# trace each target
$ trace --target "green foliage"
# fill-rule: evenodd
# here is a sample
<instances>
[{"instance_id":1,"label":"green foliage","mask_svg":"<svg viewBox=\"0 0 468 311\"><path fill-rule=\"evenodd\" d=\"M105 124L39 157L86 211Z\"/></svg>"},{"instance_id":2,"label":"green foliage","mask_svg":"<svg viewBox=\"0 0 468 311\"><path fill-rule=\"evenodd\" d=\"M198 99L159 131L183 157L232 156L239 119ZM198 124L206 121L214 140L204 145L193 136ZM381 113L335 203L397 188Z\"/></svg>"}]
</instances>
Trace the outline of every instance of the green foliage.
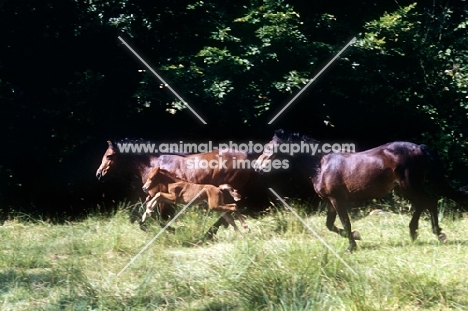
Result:
<instances>
[{"instance_id":1,"label":"green foliage","mask_svg":"<svg viewBox=\"0 0 468 311\"><path fill-rule=\"evenodd\" d=\"M363 88L367 96L377 96L383 92L385 88L393 88L392 93L384 103L406 112L420 121L414 125L419 127L419 139L428 144L439 153L450 174L461 169L465 172L468 167L468 148L466 120L468 116L466 72L468 52L466 45L466 36L462 34L467 17L465 8L456 6L451 7L439 5L429 8L413 4L391 13L387 13L378 20L368 22L365 26L365 32L357 45L365 51L366 57L373 57L371 61L363 60L358 63L364 67L371 68L364 73L376 79L384 80L389 84L376 88L375 82ZM459 16L465 19L460 21Z\"/></svg>"},{"instance_id":2,"label":"green foliage","mask_svg":"<svg viewBox=\"0 0 468 311\"><path fill-rule=\"evenodd\" d=\"M222 22L214 23L213 30L205 33L205 37L197 35L199 43L194 45L204 45L197 51L186 45L188 53L175 57L171 57L169 63L161 67L170 80L188 95L189 101L195 101L210 109L202 108L217 121L220 115L226 115L233 120L221 117L221 124L238 123L255 123L258 117L267 111L275 100L280 99L303 86L309 75L308 68L311 64L310 57L315 54L313 49L324 49L315 44L311 44L301 29L303 23L300 19L300 15L290 5L283 1L264 1L259 8L254 1L234 11L237 15L228 13L220 6L204 2L200 2L187 6L184 14L191 16L196 13L201 13L205 16L218 15L227 17ZM155 92L150 89L138 91L138 98L145 102L153 101ZM193 32L198 33L196 23ZM176 110L184 107L179 105Z\"/></svg>"}]
</instances>

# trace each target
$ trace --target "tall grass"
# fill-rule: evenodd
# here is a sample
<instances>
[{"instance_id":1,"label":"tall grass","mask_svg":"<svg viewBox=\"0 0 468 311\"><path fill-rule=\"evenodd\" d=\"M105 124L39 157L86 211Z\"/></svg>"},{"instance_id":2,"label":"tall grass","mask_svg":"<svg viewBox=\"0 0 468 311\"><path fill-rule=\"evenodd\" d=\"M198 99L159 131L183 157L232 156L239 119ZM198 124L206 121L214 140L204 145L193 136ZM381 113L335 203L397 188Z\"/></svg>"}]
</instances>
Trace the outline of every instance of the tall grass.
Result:
<instances>
[{"instance_id":1,"label":"tall grass","mask_svg":"<svg viewBox=\"0 0 468 311\"><path fill-rule=\"evenodd\" d=\"M91 216L85 221L55 225L42 221L24 221L20 218L10 220L0 227L0 293L2 310L465 310L468 306L468 217L446 217L441 221L449 240L442 246L431 232L428 219L421 219L418 242L410 242L408 231L409 215L396 213L380 214L353 220L353 227L361 232L363 240L359 242L357 251L351 254L345 253L348 241L325 229L325 214L301 215L357 273L356 276L307 230L294 215L284 211L273 211L260 218L247 220L252 231L239 236L230 228L220 230L215 240L203 242L203 234L216 219L217 215L201 211L188 211L174 222L175 233L164 233L126 270L120 276L116 275L161 228L150 221L147 232L141 231L136 224L130 224L126 211L122 210L112 217Z\"/></svg>"}]
</instances>

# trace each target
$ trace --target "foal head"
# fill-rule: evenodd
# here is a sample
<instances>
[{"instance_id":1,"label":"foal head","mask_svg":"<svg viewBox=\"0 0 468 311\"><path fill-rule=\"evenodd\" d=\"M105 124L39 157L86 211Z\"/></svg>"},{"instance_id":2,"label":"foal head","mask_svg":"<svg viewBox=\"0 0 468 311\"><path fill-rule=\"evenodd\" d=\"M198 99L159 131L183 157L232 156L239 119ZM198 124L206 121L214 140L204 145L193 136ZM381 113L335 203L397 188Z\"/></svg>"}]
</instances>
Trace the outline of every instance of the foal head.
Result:
<instances>
[{"instance_id":1,"label":"foal head","mask_svg":"<svg viewBox=\"0 0 468 311\"><path fill-rule=\"evenodd\" d=\"M163 169L158 166L154 167L149 173L145 183L141 189L150 196L153 197L156 193L161 192L166 192L170 183L174 183L182 180L171 176L169 172Z\"/></svg>"},{"instance_id":2,"label":"foal head","mask_svg":"<svg viewBox=\"0 0 468 311\"><path fill-rule=\"evenodd\" d=\"M142 189L144 192L153 196L153 190L159 191L160 175L159 170L159 166L151 170L146 181L143 186ZM152 189L154 188L158 188L158 189Z\"/></svg>"}]
</instances>

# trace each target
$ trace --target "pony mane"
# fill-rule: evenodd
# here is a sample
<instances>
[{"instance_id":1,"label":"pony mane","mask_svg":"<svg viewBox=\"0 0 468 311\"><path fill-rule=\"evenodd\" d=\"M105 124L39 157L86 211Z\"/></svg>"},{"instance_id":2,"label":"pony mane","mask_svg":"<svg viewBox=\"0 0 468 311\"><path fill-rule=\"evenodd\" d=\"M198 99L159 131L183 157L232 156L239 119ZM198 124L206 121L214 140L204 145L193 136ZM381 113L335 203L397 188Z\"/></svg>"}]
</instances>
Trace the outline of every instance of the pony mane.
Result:
<instances>
[{"instance_id":1,"label":"pony mane","mask_svg":"<svg viewBox=\"0 0 468 311\"><path fill-rule=\"evenodd\" d=\"M107 141L109 145L109 147L118 153L120 153L120 151L118 147L119 143L120 145L125 144L134 144L149 143L149 141L141 138L132 138L124 137L126 138L122 138L118 139L116 138L108 139Z\"/></svg>"},{"instance_id":2,"label":"pony mane","mask_svg":"<svg viewBox=\"0 0 468 311\"><path fill-rule=\"evenodd\" d=\"M118 153L121 153L118 147L118 145L122 145L135 144L135 145L142 144L146 144L150 145L153 144L156 146L156 150L161 143L141 138L124 138L122 139L118 139L108 140L108 143L111 143L111 148ZM191 154L191 153L175 151L170 150L172 151L166 152L153 152L148 154L151 155L156 156L165 155L171 155L186 156ZM141 154L139 153L129 153L132 154ZM143 154L145 153L140 153Z\"/></svg>"},{"instance_id":3,"label":"pony mane","mask_svg":"<svg viewBox=\"0 0 468 311\"><path fill-rule=\"evenodd\" d=\"M298 132L290 131L282 129L279 129L274 132L273 140L279 143L290 143L303 141L307 143L318 143L320 142L306 135L304 135Z\"/></svg>"}]
</instances>

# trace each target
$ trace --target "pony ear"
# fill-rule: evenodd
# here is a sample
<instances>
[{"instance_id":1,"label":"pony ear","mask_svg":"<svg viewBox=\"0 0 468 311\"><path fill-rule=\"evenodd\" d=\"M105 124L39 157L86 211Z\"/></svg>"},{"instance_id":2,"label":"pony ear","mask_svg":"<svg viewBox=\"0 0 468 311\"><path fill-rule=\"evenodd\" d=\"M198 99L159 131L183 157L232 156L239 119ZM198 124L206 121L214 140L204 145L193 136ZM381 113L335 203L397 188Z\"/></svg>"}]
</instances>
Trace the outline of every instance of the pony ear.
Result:
<instances>
[{"instance_id":1,"label":"pony ear","mask_svg":"<svg viewBox=\"0 0 468 311\"><path fill-rule=\"evenodd\" d=\"M108 140L107 142L108 144L108 148L116 152L119 152L117 148L115 146L112 141Z\"/></svg>"}]
</instances>

